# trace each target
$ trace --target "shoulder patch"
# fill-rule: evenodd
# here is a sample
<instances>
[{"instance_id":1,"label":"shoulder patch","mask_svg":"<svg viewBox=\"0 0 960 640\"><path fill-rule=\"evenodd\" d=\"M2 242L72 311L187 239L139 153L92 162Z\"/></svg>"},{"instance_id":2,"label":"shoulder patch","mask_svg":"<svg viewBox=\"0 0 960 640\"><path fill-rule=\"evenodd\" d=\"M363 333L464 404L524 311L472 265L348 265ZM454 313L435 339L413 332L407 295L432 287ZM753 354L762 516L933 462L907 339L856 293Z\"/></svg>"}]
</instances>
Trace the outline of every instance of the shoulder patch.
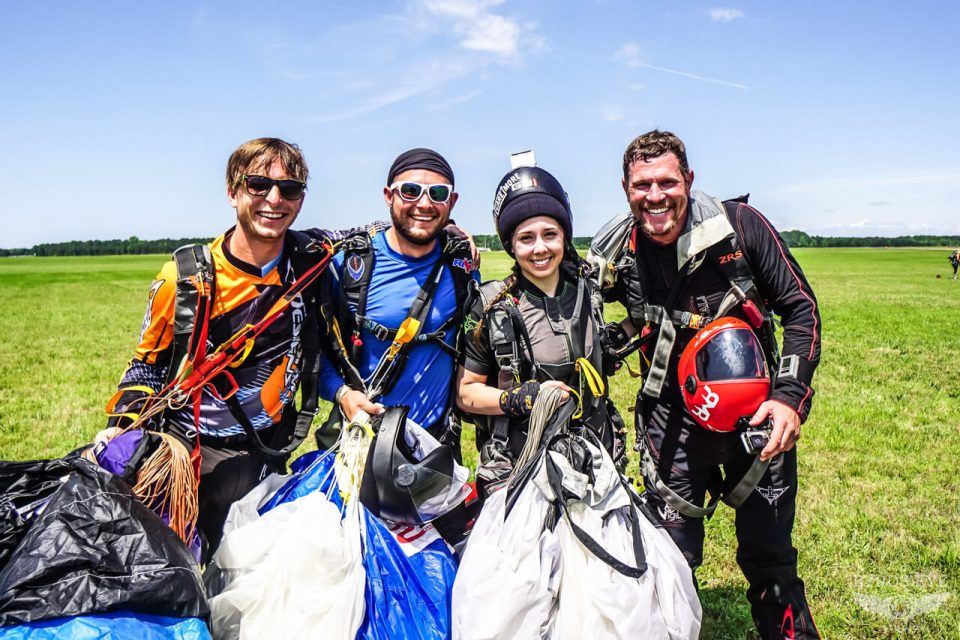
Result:
<instances>
[{"instance_id":1,"label":"shoulder patch","mask_svg":"<svg viewBox=\"0 0 960 640\"><path fill-rule=\"evenodd\" d=\"M362 259L357 253L351 253L346 257L345 262L348 273L354 281L358 280L362 277L365 267Z\"/></svg>"},{"instance_id":2,"label":"shoulder patch","mask_svg":"<svg viewBox=\"0 0 960 640\"><path fill-rule=\"evenodd\" d=\"M462 325L464 333L471 333L475 330L479 323L472 315L467 315L464 320Z\"/></svg>"},{"instance_id":3,"label":"shoulder patch","mask_svg":"<svg viewBox=\"0 0 960 640\"><path fill-rule=\"evenodd\" d=\"M452 265L462 269L469 274L473 269L473 263L471 259L467 258L457 258L452 261Z\"/></svg>"}]
</instances>

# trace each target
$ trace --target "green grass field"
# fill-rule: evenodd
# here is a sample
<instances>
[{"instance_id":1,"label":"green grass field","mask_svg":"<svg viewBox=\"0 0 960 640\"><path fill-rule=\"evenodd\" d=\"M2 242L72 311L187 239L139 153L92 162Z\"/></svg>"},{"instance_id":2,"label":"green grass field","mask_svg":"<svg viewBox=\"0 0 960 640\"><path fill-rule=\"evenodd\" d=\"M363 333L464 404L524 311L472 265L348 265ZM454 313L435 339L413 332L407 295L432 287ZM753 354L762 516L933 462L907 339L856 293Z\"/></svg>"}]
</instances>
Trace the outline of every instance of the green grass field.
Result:
<instances>
[{"instance_id":1,"label":"green grass field","mask_svg":"<svg viewBox=\"0 0 960 640\"><path fill-rule=\"evenodd\" d=\"M815 382L817 396L800 444L800 493L795 542L800 554L800 569L821 632L828 638L960 638L960 482L956 473L960 454L960 281L952 281L946 251L897 249L797 250L796 254L819 297L823 324L823 354ZM0 265L0 459L54 458L88 441L104 423L103 406L113 392L139 332L149 284L164 258L157 256L97 258L5 258ZM705 609L703 639L754 638L742 578L734 560L733 512L722 507L708 525L705 566L698 572ZM613 380L613 397L624 412L633 403L637 382L621 372ZM483 277L502 277L510 265L504 253L483 255ZM622 317L622 309L610 308L610 318Z\"/></svg>"}]
</instances>

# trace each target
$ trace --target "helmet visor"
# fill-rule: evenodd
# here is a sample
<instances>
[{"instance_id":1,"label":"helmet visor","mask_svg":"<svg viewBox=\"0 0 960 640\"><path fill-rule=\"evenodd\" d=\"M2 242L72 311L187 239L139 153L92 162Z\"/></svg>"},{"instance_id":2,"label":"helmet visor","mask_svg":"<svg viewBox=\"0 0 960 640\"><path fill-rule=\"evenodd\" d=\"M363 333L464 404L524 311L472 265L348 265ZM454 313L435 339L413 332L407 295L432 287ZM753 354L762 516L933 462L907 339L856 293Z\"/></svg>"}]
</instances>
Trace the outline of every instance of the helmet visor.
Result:
<instances>
[{"instance_id":1,"label":"helmet visor","mask_svg":"<svg viewBox=\"0 0 960 640\"><path fill-rule=\"evenodd\" d=\"M469 470L455 461L451 449L447 446L443 446L428 432L411 420L405 420L402 438L394 446L386 469L382 469L380 482L386 490L382 492L380 502L380 515L390 520L413 524L425 524L448 512L462 503L469 494ZM393 475L389 482L384 475Z\"/></svg>"},{"instance_id":2,"label":"helmet visor","mask_svg":"<svg viewBox=\"0 0 960 640\"><path fill-rule=\"evenodd\" d=\"M425 524L450 511L464 501L470 492L467 482L470 474L466 468L455 463L453 465L443 464L438 468L431 459L432 453L420 463L407 463L399 465L394 472L394 482L398 490L406 494L416 513L416 519ZM443 455L450 455L445 452L437 451Z\"/></svg>"},{"instance_id":3,"label":"helmet visor","mask_svg":"<svg viewBox=\"0 0 960 640\"><path fill-rule=\"evenodd\" d=\"M748 329L736 328L720 332L706 343L696 355L696 368L698 378L704 382L744 379L762 379L767 377L766 365L763 353L753 332Z\"/></svg>"}]
</instances>

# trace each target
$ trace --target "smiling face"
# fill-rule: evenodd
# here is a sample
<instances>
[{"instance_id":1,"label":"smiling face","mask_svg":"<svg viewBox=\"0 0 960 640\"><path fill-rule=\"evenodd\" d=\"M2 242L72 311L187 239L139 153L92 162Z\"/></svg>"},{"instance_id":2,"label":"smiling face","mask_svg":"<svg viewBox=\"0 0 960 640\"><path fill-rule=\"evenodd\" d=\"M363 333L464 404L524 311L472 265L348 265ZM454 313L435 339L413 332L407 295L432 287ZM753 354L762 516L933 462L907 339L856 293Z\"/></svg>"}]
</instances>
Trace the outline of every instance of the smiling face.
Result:
<instances>
[{"instance_id":1,"label":"smiling face","mask_svg":"<svg viewBox=\"0 0 960 640\"><path fill-rule=\"evenodd\" d=\"M436 203L429 197L428 190L424 189L417 201L405 201L396 190L387 185L384 189L384 199L390 210L394 233L390 235L396 238L399 250L403 253L412 255L421 254L431 250L442 229L448 223L451 211L456 202L458 194L452 192L446 203ZM450 184L450 180L438 173L423 169L412 169L398 174L394 178L394 183L413 182L423 185Z\"/></svg>"},{"instance_id":2,"label":"smiling face","mask_svg":"<svg viewBox=\"0 0 960 640\"><path fill-rule=\"evenodd\" d=\"M559 268L564 255L564 245L565 239L563 229L556 220L547 216L535 216L521 222L515 229L511 239L511 246L517 263L524 276L549 295L553 295L559 276Z\"/></svg>"},{"instance_id":3,"label":"smiling face","mask_svg":"<svg viewBox=\"0 0 960 640\"><path fill-rule=\"evenodd\" d=\"M278 186L274 185L266 195L258 196L250 194L242 181L238 186L228 189L228 199L237 212L237 225L235 233L241 236L238 240L242 240L247 246L261 249L274 248L279 252L287 229L292 225L301 209L305 195L298 200L287 200L281 197ZM262 175L274 179L294 179L287 172L280 158L276 158L268 165L253 166L248 170L247 175Z\"/></svg>"},{"instance_id":4,"label":"smiling face","mask_svg":"<svg viewBox=\"0 0 960 640\"><path fill-rule=\"evenodd\" d=\"M660 244L671 244L681 235L686 217L690 190L693 180L693 170L685 176L675 153L669 152L646 161L639 158L631 163L623 183L623 187L633 214L640 223L641 231L651 240Z\"/></svg>"}]
</instances>

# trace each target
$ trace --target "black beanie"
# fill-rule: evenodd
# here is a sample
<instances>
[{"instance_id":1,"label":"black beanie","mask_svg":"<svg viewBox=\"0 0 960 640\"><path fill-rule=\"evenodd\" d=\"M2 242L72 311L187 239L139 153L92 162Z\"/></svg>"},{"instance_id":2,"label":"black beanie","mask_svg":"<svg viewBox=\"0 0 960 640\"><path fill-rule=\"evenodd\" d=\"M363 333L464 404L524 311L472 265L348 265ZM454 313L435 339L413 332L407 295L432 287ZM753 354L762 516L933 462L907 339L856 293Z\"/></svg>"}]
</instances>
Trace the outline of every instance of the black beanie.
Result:
<instances>
[{"instance_id":1,"label":"black beanie","mask_svg":"<svg viewBox=\"0 0 960 640\"><path fill-rule=\"evenodd\" d=\"M455 185L453 170L443 156L435 151L425 148L415 148L400 154L393 163L388 173L387 186L391 185L398 174L414 169L422 169L432 171L445 177L450 182L451 186Z\"/></svg>"}]
</instances>

